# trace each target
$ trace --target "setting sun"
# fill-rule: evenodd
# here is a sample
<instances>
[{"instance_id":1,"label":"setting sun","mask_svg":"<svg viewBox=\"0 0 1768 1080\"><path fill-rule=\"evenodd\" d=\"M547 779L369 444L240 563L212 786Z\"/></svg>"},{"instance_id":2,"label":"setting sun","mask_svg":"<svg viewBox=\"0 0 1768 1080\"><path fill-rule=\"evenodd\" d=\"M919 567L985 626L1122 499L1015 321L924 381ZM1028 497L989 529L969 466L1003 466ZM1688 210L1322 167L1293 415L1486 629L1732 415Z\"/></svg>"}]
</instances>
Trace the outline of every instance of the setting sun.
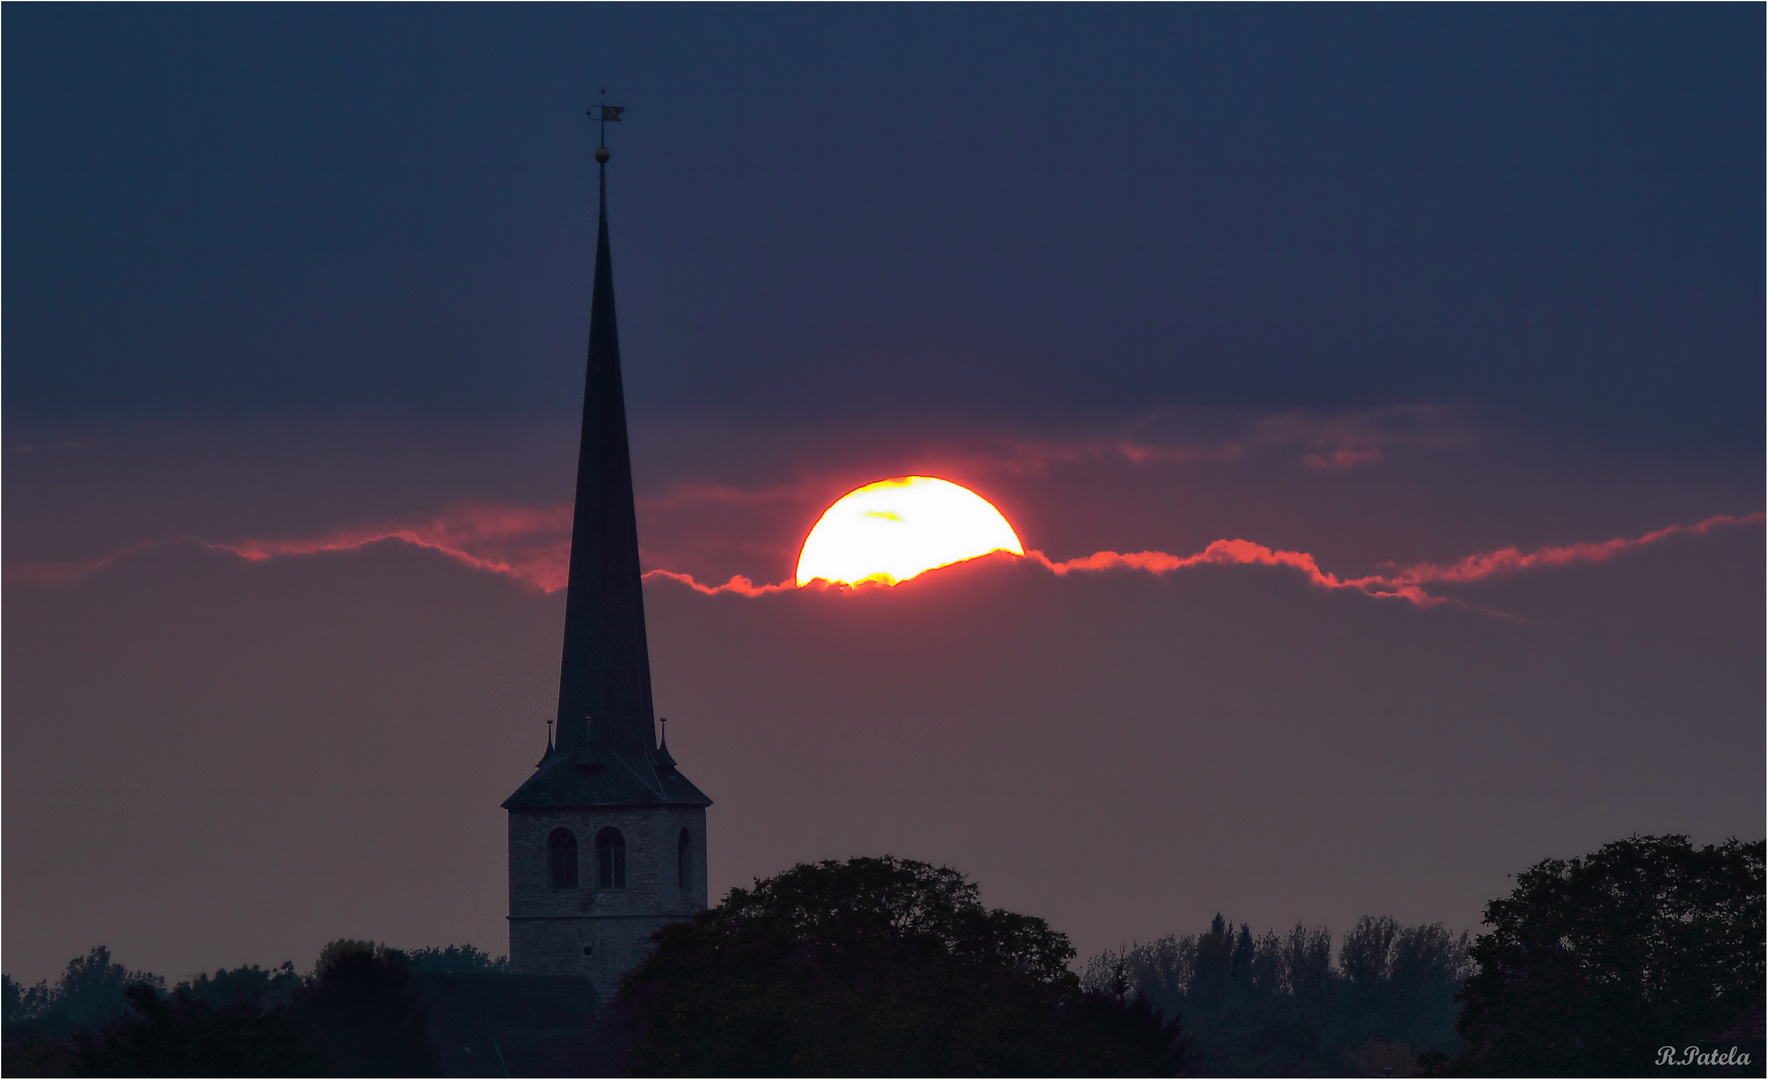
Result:
<instances>
[{"instance_id":1,"label":"setting sun","mask_svg":"<svg viewBox=\"0 0 1768 1080\"><path fill-rule=\"evenodd\" d=\"M825 511L804 542L796 574L798 586L819 578L835 583L854 584L866 581L894 584L912 578L927 570L1001 551L1022 555L1023 549L1012 527L992 504L968 489L945 480L922 476L906 476L874 482L848 493Z\"/></svg>"}]
</instances>

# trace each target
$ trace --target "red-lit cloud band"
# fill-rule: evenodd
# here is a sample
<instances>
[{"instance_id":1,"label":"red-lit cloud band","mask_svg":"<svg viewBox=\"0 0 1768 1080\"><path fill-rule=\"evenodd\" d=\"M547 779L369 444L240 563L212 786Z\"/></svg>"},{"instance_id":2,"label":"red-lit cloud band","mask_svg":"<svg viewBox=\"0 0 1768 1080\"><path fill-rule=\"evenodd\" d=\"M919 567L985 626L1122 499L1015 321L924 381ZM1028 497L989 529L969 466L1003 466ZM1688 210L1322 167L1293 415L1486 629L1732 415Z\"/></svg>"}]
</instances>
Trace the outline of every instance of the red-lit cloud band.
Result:
<instances>
[{"instance_id":1,"label":"red-lit cloud band","mask_svg":"<svg viewBox=\"0 0 1768 1080\"><path fill-rule=\"evenodd\" d=\"M757 585L746 575L736 575L721 585L708 585L699 582L690 575L657 568L642 575L645 580L666 579L678 582L704 595L731 594L752 597L756 597L773 593L792 591L798 588L793 578L778 583Z\"/></svg>"},{"instance_id":2,"label":"red-lit cloud band","mask_svg":"<svg viewBox=\"0 0 1768 1080\"><path fill-rule=\"evenodd\" d=\"M510 577L531 588L550 593L564 587L567 582L572 508L568 505L539 509L492 504L467 504L452 508L416 525L343 529L318 538L285 540L249 540L233 544L208 544L211 548L231 552L250 561L262 561L278 557L355 550L377 542L396 541L435 551L469 567Z\"/></svg>"},{"instance_id":3,"label":"red-lit cloud band","mask_svg":"<svg viewBox=\"0 0 1768 1080\"><path fill-rule=\"evenodd\" d=\"M194 540L150 542L88 562L7 564L5 576L10 584L67 585L127 557L155 547L189 543L255 562L361 549L372 544L395 542L432 550L465 566L507 577L535 591L549 593L565 587L568 570L570 506L536 509L483 504L455 507L418 524L336 530L316 538L243 541L225 544ZM1202 565L1257 565L1279 567L1300 573L1317 588L1357 590L1372 597L1401 599L1420 607L1456 602L1426 587L1467 584L1540 569L1584 563L1599 563L1679 535L1704 535L1718 528L1762 525L1764 513L1715 516L1693 524L1668 526L1639 536L1545 547L1526 552L1514 547L1479 553L1451 563L1419 563L1358 577L1342 577L1321 568L1313 556L1304 552L1276 550L1244 539L1219 539L1195 554L1181 556L1159 551L1124 553L1105 551L1066 560L1056 560L1033 548L1023 556L1057 575L1127 569L1163 576ZM707 596L726 594L753 597L795 590L794 580L759 584L740 574L721 584L705 584L686 573L654 568L644 578L672 580Z\"/></svg>"},{"instance_id":4,"label":"red-lit cloud band","mask_svg":"<svg viewBox=\"0 0 1768 1080\"><path fill-rule=\"evenodd\" d=\"M1672 525L1637 537L1545 547L1526 553L1514 547L1473 555L1449 564L1420 563L1386 573L1345 579L1321 569L1313 557L1303 552L1279 551L1245 540L1217 540L1195 555L1179 556L1153 551L1124 554L1109 551L1058 562L1035 550L1026 554L1060 576L1073 572L1129 568L1163 575L1196 565L1264 565L1288 567L1303 574L1315 586L1330 589L1354 589L1375 597L1401 598L1423 608L1453 601L1426 591L1426 584L1465 584L1539 568L1603 562L1630 551L1682 534L1704 535L1718 527L1760 524L1765 520L1762 512L1742 516L1718 515L1691 525Z\"/></svg>"},{"instance_id":5,"label":"red-lit cloud band","mask_svg":"<svg viewBox=\"0 0 1768 1080\"><path fill-rule=\"evenodd\" d=\"M473 569L503 575L539 592L553 592L566 585L570 544L571 505L540 509L492 504L461 504L420 522L343 528L309 538L254 539L222 544L190 537L145 542L95 560L63 562L13 562L5 565L5 581L15 584L68 585L126 558L157 548L192 546L229 553L251 562L358 550L377 543L395 542L430 550Z\"/></svg>"}]
</instances>

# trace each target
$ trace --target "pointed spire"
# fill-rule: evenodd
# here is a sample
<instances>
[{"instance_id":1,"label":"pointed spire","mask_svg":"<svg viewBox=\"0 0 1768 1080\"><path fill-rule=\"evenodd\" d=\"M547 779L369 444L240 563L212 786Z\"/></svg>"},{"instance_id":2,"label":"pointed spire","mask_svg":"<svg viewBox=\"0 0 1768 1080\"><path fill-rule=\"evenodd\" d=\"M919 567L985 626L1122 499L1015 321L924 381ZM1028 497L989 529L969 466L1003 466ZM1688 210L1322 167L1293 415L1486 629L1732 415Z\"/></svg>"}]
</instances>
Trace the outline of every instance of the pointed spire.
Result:
<instances>
[{"instance_id":1,"label":"pointed spire","mask_svg":"<svg viewBox=\"0 0 1768 1080\"><path fill-rule=\"evenodd\" d=\"M575 754L591 748L641 755L653 750L651 690L633 492L616 322L606 197L607 148L598 146L599 212L583 415L574 512L558 715L558 751Z\"/></svg>"},{"instance_id":2,"label":"pointed spire","mask_svg":"<svg viewBox=\"0 0 1768 1080\"><path fill-rule=\"evenodd\" d=\"M582 421L569 565L556 737L549 737L549 752L535 772L502 805L513 812L599 806L710 806L712 801L676 768L665 744L659 749L652 700L632 480L616 325L606 194L607 147L598 147L598 228ZM604 105L590 115L604 124L620 121L620 107Z\"/></svg>"},{"instance_id":3,"label":"pointed spire","mask_svg":"<svg viewBox=\"0 0 1768 1080\"><path fill-rule=\"evenodd\" d=\"M552 728L554 721L548 719L547 724L547 737L545 750L542 757L536 766L537 768L551 758L555 752L552 735Z\"/></svg>"}]
</instances>

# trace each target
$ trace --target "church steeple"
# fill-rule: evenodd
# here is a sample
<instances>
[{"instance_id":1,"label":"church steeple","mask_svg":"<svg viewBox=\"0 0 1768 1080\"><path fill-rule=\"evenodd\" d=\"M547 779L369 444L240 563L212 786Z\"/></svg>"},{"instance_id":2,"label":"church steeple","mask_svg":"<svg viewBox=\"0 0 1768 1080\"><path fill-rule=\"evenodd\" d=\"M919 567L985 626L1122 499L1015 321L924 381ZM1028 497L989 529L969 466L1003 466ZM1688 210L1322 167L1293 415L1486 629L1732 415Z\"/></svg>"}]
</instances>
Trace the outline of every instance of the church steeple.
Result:
<instances>
[{"instance_id":1,"label":"church steeple","mask_svg":"<svg viewBox=\"0 0 1768 1080\"><path fill-rule=\"evenodd\" d=\"M575 501L558 708L558 751L573 755L591 746L638 756L654 750L652 702L633 491L617 331L607 208L606 174L608 150L598 147L599 210L584 401Z\"/></svg>"},{"instance_id":2,"label":"church steeple","mask_svg":"<svg viewBox=\"0 0 1768 1080\"><path fill-rule=\"evenodd\" d=\"M634 498L617 331L607 203L607 149L598 146L598 209L597 238L557 713L557 729L535 774L503 804L508 810L576 806L644 805L707 806L711 801L678 771L656 741ZM618 121L619 107L602 106L601 121Z\"/></svg>"},{"instance_id":3,"label":"church steeple","mask_svg":"<svg viewBox=\"0 0 1768 1080\"><path fill-rule=\"evenodd\" d=\"M712 802L683 774L655 735L634 499L615 313L606 190L607 148L597 148L599 190L597 239L556 730L534 772L502 805L509 813L510 961L514 973L588 976L606 1000L653 946L656 931L706 909L706 808ZM619 122L621 108L603 104L600 122Z\"/></svg>"}]
</instances>

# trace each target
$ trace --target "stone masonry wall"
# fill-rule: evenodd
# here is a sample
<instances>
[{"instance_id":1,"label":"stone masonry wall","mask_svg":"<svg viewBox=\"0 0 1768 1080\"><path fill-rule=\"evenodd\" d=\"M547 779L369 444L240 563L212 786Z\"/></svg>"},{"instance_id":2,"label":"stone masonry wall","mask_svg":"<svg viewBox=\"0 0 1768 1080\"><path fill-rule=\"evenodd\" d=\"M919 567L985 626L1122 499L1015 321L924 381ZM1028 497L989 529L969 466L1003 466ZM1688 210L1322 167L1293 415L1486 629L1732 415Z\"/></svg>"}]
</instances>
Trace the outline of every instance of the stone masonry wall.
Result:
<instances>
[{"instance_id":1,"label":"stone masonry wall","mask_svg":"<svg viewBox=\"0 0 1768 1080\"><path fill-rule=\"evenodd\" d=\"M513 973L589 976L605 1000L617 989L619 978L643 959L652 947L650 937L664 925L691 917L707 907L705 811L698 807L663 806L514 811L509 813L510 960ZM597 883L596 834L608 825L620 830L625 843L625 886L601 889ZM575 888L552 889L548 845L550 833L561 826L570 829L577 839L578 883ZM687 889L678 886L678 838L683 827L690 833Z\"/></svg>"}]
</instances>

